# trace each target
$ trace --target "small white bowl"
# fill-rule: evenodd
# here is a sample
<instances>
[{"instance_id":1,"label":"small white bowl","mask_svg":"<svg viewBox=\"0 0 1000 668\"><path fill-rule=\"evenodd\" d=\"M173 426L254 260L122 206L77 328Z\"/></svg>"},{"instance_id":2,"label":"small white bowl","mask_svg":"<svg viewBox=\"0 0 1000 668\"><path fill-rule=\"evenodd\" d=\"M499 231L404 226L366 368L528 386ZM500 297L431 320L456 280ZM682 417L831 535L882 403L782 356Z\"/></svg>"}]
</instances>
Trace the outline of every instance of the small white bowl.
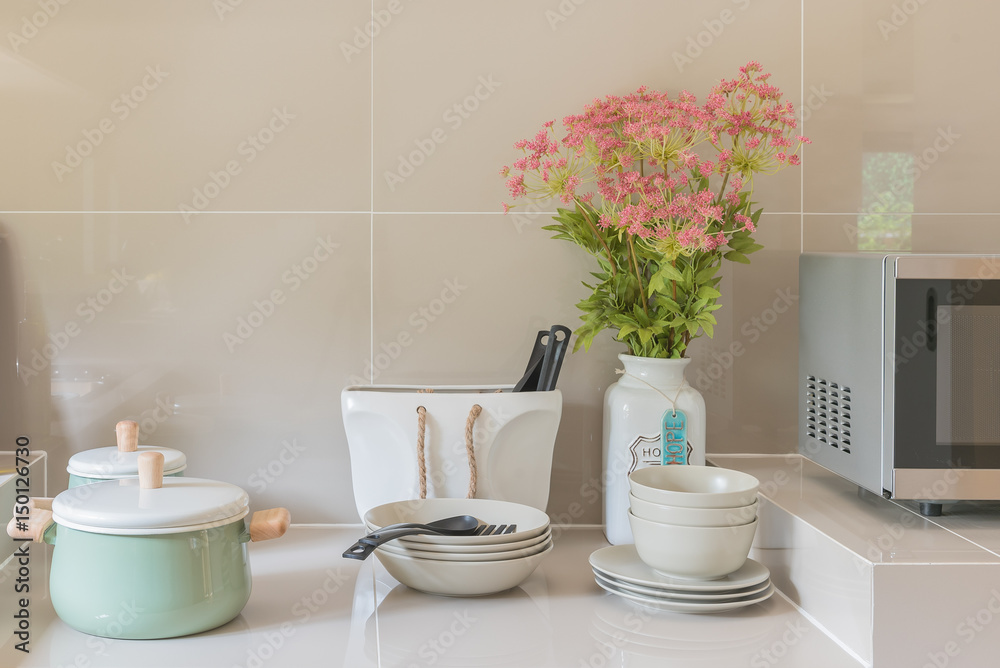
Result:
<instances>
[{"instance_id":1,"label":"small white bowl","mask_svg":"<svg viewBox=\"0 0 1000 668\"><path fill-rule=\"evenodd\" d=\"M636 470L629 474L630 491L636 497L653 503L690 508L728 508L749 505L756 499L759 482L754 476L738 471L709 466L681 465L652 466Z\"/></svg>"},{"instance_id":2,"label":"small white bowl","mask_svg":"<svg viewBox=\"0 0 1000 668\"><path fill-rule=\"evenodd\" d=\"M378 550L419 559L464 562L502 561L512 559L522 559L546 550L552 544L551 537L547 535L545 539L535 545L525 548L487 553L462 553L430 552L396 545L397 541L393 541L380 546Z\"/></svg>"},{"instance_id":3,"label":"small white bowl","mask_svg":"<svg viewBox=\"0 0 1000 668\"><path fill-rule=\"evenodd\" d=\"M630 509L636 517L656 522L685 526L718 527L736 526L751 523L756 517L758 503L756 498L752 504L731 508L688 508L654 503L638 498L630 492L629 497Z\"/></svg>"},{"instance_id":4,"label":"small white bowl","mask_svg":"<svg viewBox=\"0 0 1000 668\"><path fill-rule=\"evenodd\" d=\"M549 518L546 513L533 507L517 503L488 499L430 498L421 500L408 500L389 503L370 509L363 518L367 526L377 529L396 523L412 522L424 524L444 518L467 514L489 524L517 524L517 531L513 533L487 536L463 536L415 535L405 537L409 543L425 543L448 546L496 545L502 543L512 543L539 536L549 527Z\"/></svg>"},{"instance_id":5,"label":"small white bowl","mask_svg":"<svg viewBox=\"0 0 1000 668\"><path fill-rule=\"evenodd\" d=\"M747 559L757 525L757 520L745 525L729 527L693 527L659 523L639 518L629 511L629 520L635 542L635 547L641 560L658 572L669 577L700 580L720 578L739 569Z\"/></svg>"},{"instance_id":6,"label":"small white bowl","mask_svg":"<svg viewBox=\"0 0 1000 668\"><path fill-rule=\"evenodd\" d=\"M418 590L428 593L449 596L478 596L501 592L521 584L553 549L551 543L545 550L524 558L493 561L462 562L414 558L380 550L375 553L389 574L401 583Z\"/></svg>"}]
</instances>

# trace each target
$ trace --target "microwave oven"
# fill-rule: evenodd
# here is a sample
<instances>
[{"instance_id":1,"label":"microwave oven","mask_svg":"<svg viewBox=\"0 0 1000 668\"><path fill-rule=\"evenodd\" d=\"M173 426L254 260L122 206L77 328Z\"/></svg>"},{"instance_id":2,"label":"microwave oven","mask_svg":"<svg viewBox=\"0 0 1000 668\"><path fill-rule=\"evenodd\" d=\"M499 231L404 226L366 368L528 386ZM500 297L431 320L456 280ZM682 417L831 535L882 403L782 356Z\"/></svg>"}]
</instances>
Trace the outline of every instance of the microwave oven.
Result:
<instances>
[{"instance_id":1,"label":"microwave oven","mask_svg":"<svg viewBox=\"0 0 1000 668\"><path fill-rule=\"evenodd\" d=\"M859 485L886 498L918 501L923 515L940 515L942 503L964 500L1000 500L1000 255L861 253L803 253L799 260L799 451L808 458Z\"/></svg>"}]
</instances>

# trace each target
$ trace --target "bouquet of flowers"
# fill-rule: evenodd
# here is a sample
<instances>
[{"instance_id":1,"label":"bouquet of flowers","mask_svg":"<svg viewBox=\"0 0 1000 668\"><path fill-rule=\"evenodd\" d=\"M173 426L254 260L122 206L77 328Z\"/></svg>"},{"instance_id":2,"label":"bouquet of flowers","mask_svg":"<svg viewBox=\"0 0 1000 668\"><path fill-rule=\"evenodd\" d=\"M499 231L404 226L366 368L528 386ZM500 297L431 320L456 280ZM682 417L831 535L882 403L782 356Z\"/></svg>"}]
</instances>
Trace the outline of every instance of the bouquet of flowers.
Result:
<instances>
[{"instance_id":1,"label":"bouquet of flowers","mask_svg":"<svg viewBox=\"0 0 1000 668\"><path fill-rule=\"evenodd\" d=\"M799 164L799 148L809 140L797 134L793 104L784 101L758 62L749 62L732 81L724 79L714 87L703 105L685 90L675 97L641 87L633 94L594 100L581 114L564 117L565 136L559 138L551 120L532 138L514 144L524 155L501 171L513 199L549 200L554 197L569 208L558 208L553 224L543 228L555 232L554 238L572 241L592 255L599 265L590 296L577 305L583 312L575 348L589 348L595 335L606 328L617 329L617 339L627 344L631 356L682 358L691 340L703 332L712 337L722 259L749 264L748 255L763 247L752 239L761 212L751 200L755 177Z\"/></svg>"}]
</instances>

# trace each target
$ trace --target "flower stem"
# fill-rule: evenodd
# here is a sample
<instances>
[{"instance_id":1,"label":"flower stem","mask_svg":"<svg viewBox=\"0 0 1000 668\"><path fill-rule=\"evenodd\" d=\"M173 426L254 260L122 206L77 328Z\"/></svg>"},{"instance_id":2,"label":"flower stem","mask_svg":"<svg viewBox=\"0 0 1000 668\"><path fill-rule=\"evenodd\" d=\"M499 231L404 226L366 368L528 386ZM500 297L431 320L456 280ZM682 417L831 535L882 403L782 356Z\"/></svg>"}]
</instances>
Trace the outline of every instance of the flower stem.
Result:
<instances>
[{"instance_id":1,"label":"flower stem","mask_svg":"<svg viewBox=\"0 0 1000 668\"><path fill-rule=\"evenodd\" d=\"M719 193L718 197L715 204L720 204L724 197L726 188L730 175L728 171L724 176L724 177Z\"/></svg>"},{"instance_id":2,"label":"flower stem","mask_svg":"<svg viewBox=\"0 0 1000 668\"><path fill-rule=\"evenodd\" d=\"M634 235L628 235L628 244L630 257L635 273L637 281L639 293L639 297L645 313L649 317L649 311L647 301L643 290L642 275L639 268L637 258L634 251Z\"/></svg>"}]
</instances>

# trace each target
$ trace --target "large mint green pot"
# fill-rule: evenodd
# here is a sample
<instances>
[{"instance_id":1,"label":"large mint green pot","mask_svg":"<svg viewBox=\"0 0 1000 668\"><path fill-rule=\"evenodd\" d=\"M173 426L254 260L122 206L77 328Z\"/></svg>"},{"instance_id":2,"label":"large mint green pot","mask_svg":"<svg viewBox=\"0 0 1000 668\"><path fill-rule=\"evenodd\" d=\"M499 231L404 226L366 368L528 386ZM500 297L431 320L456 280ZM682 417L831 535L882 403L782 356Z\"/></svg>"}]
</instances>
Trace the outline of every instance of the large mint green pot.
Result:
<instances>
[{"instance_id":1,"label":"large mint green pot","mask_svg":"<svg viewBox=\"0 0 1000 668\"><path fill-rule=\"evenodd\" d=\"M105 478L96 478L81 476L70 472L68 488L72 488L83 485L105 482L109 479ZM183 476L183 471L179 471L175 473L165 473L163 477L179 477ZM122 476L125 477L138 477L136 476Z\"/></svg>"},{"instance_id":2,"label":"large mint green pot","mask_svg":"<svg viewBox=\"0 0 1000 668\"><path fill-rule=\"evenodd\" d=\"M126 639L168 638L202 632L223 625L239 615L251 595L251 577L246 544L250 537L249 529L243 519L222 526L190 532L141 536L97 534L52 524L45 534L45 542L55 545L50 576L50 594L53 606L61 619L76 630L96 636Z\"/></svg>"},{"instance_id":3,"label":"large mint green pot","mask_svg":"<svg viewBox=\"0 0 1000 668\"><path fill-rule=\"evenodd\" d=\"M50 578L50 597L57 615L72 628L97 636L127 639L169 638L203 632L224 624L238 616L250 597L251 581L247 543L280 537L287 530L291 517L285 508L257 511L248 521L249 497L241 487L209 479L163 476L163 453L152 451L138 455L138 477L106 481L67 489L51 500L51 510L35 505L26 522L12 520L6 529L12 537L54 544Z\"/></svg>"}]
</instances>

